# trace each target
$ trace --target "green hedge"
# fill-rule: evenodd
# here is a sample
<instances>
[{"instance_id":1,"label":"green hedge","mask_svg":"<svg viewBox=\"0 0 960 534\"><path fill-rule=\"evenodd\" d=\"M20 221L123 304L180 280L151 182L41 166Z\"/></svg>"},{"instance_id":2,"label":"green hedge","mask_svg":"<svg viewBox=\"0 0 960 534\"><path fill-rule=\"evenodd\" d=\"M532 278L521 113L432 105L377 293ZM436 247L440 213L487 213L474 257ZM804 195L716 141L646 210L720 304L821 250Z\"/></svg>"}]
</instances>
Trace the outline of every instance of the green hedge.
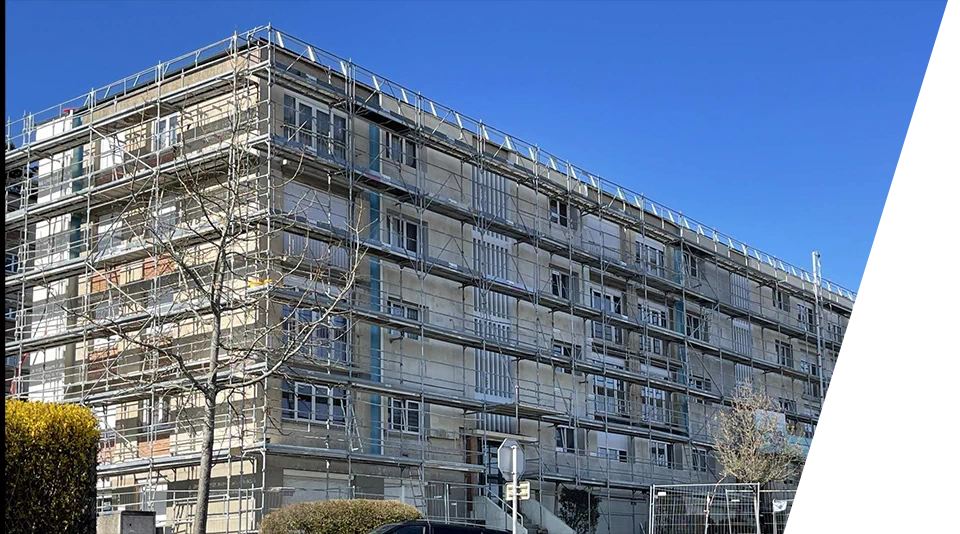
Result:
<instances>
[{"instance_id":1,"label":"green hedge","mask_svg":"<svg viewBox=\"0 0 960 534\"><path fill-rule=\"evenodd\" d=\"M355 500L335 500L296 504L283 507L264 517L260 530L261 534L288 534L292 533L313 534L366 534L384 524L394 523L423 518L415 507L397 501L353 499Z\"/></svg>"},{"instance_id":2,"label":"green hedge","mask_svg":"<svg viewBox=\"0 0 960 534\"><path fill-rule=\"evenodd\" d=\"M89 409L76 405L29 402L7 399L5 403L5 459L6 501L5 524L7 533L55 533L86 534L95 533L95 524L96 468L99 437L98 422Z\"/></svg>"}]
</instances>

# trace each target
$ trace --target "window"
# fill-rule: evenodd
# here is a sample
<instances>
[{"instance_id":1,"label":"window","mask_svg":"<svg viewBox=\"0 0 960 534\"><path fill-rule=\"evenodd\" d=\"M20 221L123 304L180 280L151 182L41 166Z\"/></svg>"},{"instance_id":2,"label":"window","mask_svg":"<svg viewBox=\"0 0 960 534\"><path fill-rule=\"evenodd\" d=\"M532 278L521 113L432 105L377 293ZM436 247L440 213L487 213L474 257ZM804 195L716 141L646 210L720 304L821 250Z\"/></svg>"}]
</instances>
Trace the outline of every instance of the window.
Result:
<instances>
[{"instance_id":1,"label":"window","mask_svg":"<svg viewBox=\"0 0 960 534\"><path fill-rule=\"evenodd\" d=\"M556 442L556 452L576 453L575 429L570 427L557 427L555 432Z\"/></svg>"},{"instance_id":2,"label":"window","mask_svg":"<svg viewBox=\"0 0 960 534\"><path fill-rule=\"evenodd\" d=\"M694 448L691 450L692 456L692 470L699 472L708 472L707 456L708 454L705 449Z\"/></svg>"},{"instance_id":3,"label":"window","mask_svg":"<svg viewBox=\"0 0 960 534\"><path fill-rule=\"evenodd\" d=\"M154 135L155 139L155 146L157 150L162 150L171 147L179 141L177 129L178 123L178 115L174 114L163 118L158 119L155 123Z\"/></svg>"},{"instance_id":4,"label":"window","mask_svg":"<svg viewBox=\"0 0 960 534\"><path fill-rule=\"evenodd\" d=\"M774 287L773 292L773 299L774 307L779 310L789 312L789 295L782 290Z\"/></svg>"},{"instance_id":5,"label":"window","mask_svg":"<svg viewBox=\"0 0 960 534\"><path fill-rule=\"evenodd\" d=\"M283 332L282 343L292 349L296 348L301 356L323 361L330 360L334 362L343 364L347 363L349 358L348 345L348 323L345 317L339 316L333 316L323 317L324 312L311 310L297 309L284 305L282 309L283 321Z\"/></svg>"},{"instance_id":6,"label":"window","mask_svg":"<svg viewBox=\"0 0 960 534\"><path fill-rule=\"evenodd\" d=\"M636 242L637 248L637 262L647 273L662 277L665 263L664 258L664 251L662 246L653 246L649 244L638 241Z\"/></svg>"},{"instance_id":7,"label":"window","mask_svg":"<svg viewBox=\"0 0 960 534\"><path fill-rule=\"evenodd\" d=\"M686 335L695 339L706 342L709 342L708 329L708 325L705 318L697 314L687 313L686 316Z\"/></svg>"},{"instance_id":8,"label":"window","mask_svg":"<svg viewBox=\"0 0 960 534\"><path fill-rule=\"evenodd\" d=\"M668 412L666 404L666 392L655 388L645 386L641 388L642 402L642 415L645 421L649 421L666 424L668 421Z\"/></svg>"},{"instance_id":9,"label":"window","mask_svg":"<svg viewBox=\"0 0 960 534\"><path fill-rule=\"evenodd\" d=\"M659 355L663 355L663 342L661 339L650 336L642 336L644 345L643 346L645 351L652 354Z\"/></svg>"},{"instance_id":10,"label":"window","mask_svg":"<svg viewBox=\"0 0 960 534\"><path fill-rule=\"evenodd\" d=\"M282 418L290 420L331 424L345 424L346 391L342 388L331 388L296 382L283 381L282 388Z\"/></svg>"},{"instance_id":11,"label":"window","mask_svg":"<svg viewBox=\"0 0 960 534\"><path fill-rule=\"evenodd\" d=\"M394 299L388 299L388 310L391 315L408 319L415 322L420 322L421 318L420 308L416 305L404 302ZM407 332L401 332L394 330L390 330L391 335L398 337L405 337L411 339L419 339L419 335Z\"/></svg>"},{"instance_id":12,"label":"window","mask_svg":"<svg viewBox=\"0 0 960 534\"><path fill-rule=\"evenodd\" d=\"M345 159L347 146L347 128L346 117L335 112L333 115L333 133L332 131L333 143L332 152L337 158L341 160Z\"/></svg>"},{"instance_id":13,"label":"window","mask_svg":"<svg viewBox=\"0 0 960 534\"><path fill-rule=\"evenodd\" d=\"M561 358L575 360L582 360L582 347L579 345L574 346L563 344L557 344L556 342L553 346L554 355ZM555 371L563 373L570 374L572 370L562 367L555 367Z\"/></svg>"},{"instance_id":14,"label":"window","mask_svg":"<svg viewBox=\"0 0 960 534\"><path fill-rule=\"evenodd\" d=\"M775 342L775 348L778 364L786 367L793 368L794 366L793 349L792 345L788 342L777 340Z\"/></svg>"},{"instance_id":15,"label":"window","mask_svg":"<svg viewBox=\"0 0 960 534\"><path fill-rule=\"evenodd\" d=\"M815 328L814 312L812 307L802 303L797 303L797 320L803 324L809 332L813 332Z\"/></svg>"},{"instance_id":16,"label":"window","mask_svg":"<svg viewBox=\"0 0 960 534\"><path fill-rule=\"evenodd\" d=\"M841 325L833 322L827 322L827 333L830 338L836 341L841 341L843 336Z\"/></svg>"},{"instance_id":17,"label":"window","mask_svg":"<svg viewBox=\"0 0 960 534\"><path fill-rule=\"evenodd\" d=\"M818 381L803 381L803 395L810 397L814 397L819 398L821 395L821 390L820 385Z\"/></svg>"},{"instance_id":18,"label":"window","mask_svg":"<svg viewBox=\"0 0 960 534\"><path fill-rule=\"evenodd\" d=\"M416 144L407 139L390 132L385 132L385 141L384 146L386 159L388 159L415 169L417 168L417 148Z\"/></svg>"},{"instance_id":19,"label":"window","mask_svg":"<svg viewBox=\"0 0 960 534\"><path fill-rule=\"evenodd\" d=\"M549 203L550 205L550 219L552 223L558 224L564 227L569 227L568 204L557 199L550 199Z\"/></svg>"},{"instance_id":20,"label":"window","mask_svg":"<svg viewBox=\"0 0 960 534\"><path fill-rule=\"evenodd\" d=\"M611 448L602 447L598 447L598 457L605 459L608 459L612 461L627 462L627 452L626 450Z\"/></svg>"},{"instance_id":21,"label":"window","mask_svg":"<svg viewBox=\"0 0 960 534\"><path fill-rule=\"evenodd\" d=\"M799 363L801 371L815 377L819 377L820 368L816 363L812 363L802 358Z\"/></svg>"},{"instance_id":22,"label":"window","mask_svg":"<svg viewBox=\"0 0 960 534\"><path fill-rule=\"evenodd\" d=\"M141 425L146 427L151 425L164 426L170 422L170 403L168 398L161 398L157 399L149 398L141 401Z\"/></svg>"},{"instance_id":23,"label":"window","mask_svg":"<svg viewBox=\"0 0 960 534\"><path fill-rule=\"evenodd\" d=\"M712 379L704 377L691 376L689 379L689 386L694 389L706 392L712 391Z\"/></svg>"},{"instance_id":24,"label":"window","mask_svg":"<svg viewBox=\"0 0 960 534\"><path fill-rule=\"evenodd\" d=\"M663 310L656 309L642 303L638 304L639 318L641 322L655 326L666 328L666 314Z\"/></svg>"},{"instance_id":25,"label":"window","mask_svg":"<svg viewBox=\"0 0 960 534\"><path fill-rule=\"evenodd\" d=\"M551 291L553 295L565 299L570 299L570 277L568 274L557 271L552 271L551 276Z\"/></svg>"},{"instance_id":26,"label":"window","mask_svg":"<svg viewBox=\"0 0 960 534\"><path fill-rule=\"evenodd\" d=\"M594 309L610 313L622 314L621 297L613 295L604 294L599 291L594 290L592 304ZM623 343L623 334L622 329L611 326L600 321L594 321L593 324L594 337L601 338L619 344Z\"/></svg>"},{"instance_id":27,"label":"window","mask_svg":"<svg viewBox=\"0 0 960 534\"><path fill-rule=\"evenodd\" d=\"M420 401L399 399L391 399L388 408L388 418L390 430L419 434L421 427L421 406Z\"/></svg>"},{"instance_id":28,"label":"window","mask_svg":"<svg viewBox=\"0 0 960 534\"><path fill-rule=\"evenodd\" d=\"M652 440L650 442L650 455L651 461L655 466L664 467L670 467L673 463L673 449L669 443Z\"/></svg>"},{"instance_id":29,"label":"window","mask_svg":"<svg viewBox=\"0 0 960 534\"><path fill-rule=\"evenodd\" d=\"M700 279L701 272L700 263L700 258L697 257L688 252L683 252L683 260L686 275L690 278L696 280Z\"/></svg>"},{"instance_id":30,"label":"window","mask_svg":"<svg viewBox=\"0 0 960 534\"><path fill-rule=\"evenodd\" d=\"M797 406L795 401L790 399L780 397L779 401L780 407L784 412L793 413L797 413Z\"/></svg>"},{"instance_id":31,"label":"window","mask_svg":"<svg viewBox=\"0 0 960 534\"><path fill-rule=\"evenodd\" d=\"M627 415L625 390L624 383L619 380L607 377L599 376L594 376L594 388L596 409L598 413L609 415Z\"/></svg>"},{"instance_id":32,"label":"window","mask_svg":"<svg viewBox=\"0 0 960 534\"><path fill-rule=\"evenodd\" d=\"M419 254L422 252L421 241L421 227L415 222L409 221L397 216L392 216L388 218L388 243L393 246L414 254Z\"/></svg>"},{"instance_id":33,"label":"window","mask_svg":"<svg viewBox=\"0 0 960 534\"><path fill-rule=\"evenodd\" d=\"M17 273L19 269L19 256L16 254L6 253L5 258L5 272L10 274Z\"/></svg>"}]
</instances>

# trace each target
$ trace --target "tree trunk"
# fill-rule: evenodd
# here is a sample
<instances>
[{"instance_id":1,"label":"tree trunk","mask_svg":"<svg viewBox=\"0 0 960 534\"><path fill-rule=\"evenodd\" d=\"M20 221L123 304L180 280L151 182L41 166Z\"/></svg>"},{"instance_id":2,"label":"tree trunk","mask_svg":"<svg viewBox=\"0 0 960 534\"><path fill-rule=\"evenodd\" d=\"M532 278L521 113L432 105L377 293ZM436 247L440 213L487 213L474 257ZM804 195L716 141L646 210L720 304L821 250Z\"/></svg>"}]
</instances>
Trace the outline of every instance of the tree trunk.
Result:
<instances>
[{"instance_id":1,"label":"tree trunk","mask_svg":"<svg viewBox=\"0 0 960 534\"><path fill-rule=\"evenodd\" d=\"M216 390L204 394L205 404L204 411L200 463L198 477L198 487L197 506L193 524L193 534L206 534L211 479L216 410Z\"/></svg>"}]
</instances>

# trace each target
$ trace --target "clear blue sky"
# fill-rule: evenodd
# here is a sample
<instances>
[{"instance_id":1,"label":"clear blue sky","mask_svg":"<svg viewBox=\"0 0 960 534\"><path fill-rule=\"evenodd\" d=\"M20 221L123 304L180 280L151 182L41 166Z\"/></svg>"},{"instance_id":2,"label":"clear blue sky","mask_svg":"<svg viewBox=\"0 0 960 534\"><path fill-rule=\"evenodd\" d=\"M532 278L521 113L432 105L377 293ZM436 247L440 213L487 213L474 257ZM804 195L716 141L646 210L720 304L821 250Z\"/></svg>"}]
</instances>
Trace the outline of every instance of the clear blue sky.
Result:
<instances>
[{"instance_id":1,"label":"clear blue sky","mask_svg":"<svg viewBox=\"0 0 960 534\"><path fill-rule=\"evenodd\" d=\"M821 251L826 277L852 289L858 288L945 6L946 1L746 2L420 2L166 2L6 1L6 115L19 118L24 110L37 111L227 36L269 22L275 26L543 148L785 260L808 268L812 249Z\"/></svg>"}]
</instances>

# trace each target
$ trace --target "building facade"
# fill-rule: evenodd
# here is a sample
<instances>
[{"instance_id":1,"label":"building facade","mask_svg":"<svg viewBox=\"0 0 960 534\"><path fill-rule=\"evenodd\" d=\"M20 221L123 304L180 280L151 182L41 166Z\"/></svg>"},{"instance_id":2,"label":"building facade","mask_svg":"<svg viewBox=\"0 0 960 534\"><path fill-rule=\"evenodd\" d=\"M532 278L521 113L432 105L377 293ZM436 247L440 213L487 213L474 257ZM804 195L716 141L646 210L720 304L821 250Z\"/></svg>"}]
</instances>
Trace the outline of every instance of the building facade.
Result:
<instances>
[{"instance_id":1,"label":"building facade","mask_svg":"<svg viewBox=\"0 0 960 534\"><path fill-rule=\"evenodd\" d=\"M554 531L564 513L563 490L585 490L600 501L599 533L644 532L650 484L716 482L718 469L711 449L717 416L737 386L750 383L778 402L799 443L811 439L856 295L688 217L274 28L263 27L229 38L7 126L7 291L18 309L7 314L8 395L87 404L102 418L100 508L153 509L166 532L188 532L196 493L202 403L182 370L202 365L213 331L226 340L219 380L234 385L218 397L210 532L255 532L262 515L283 504L343 497L392 498L412 503L431 519L510 525L495 454L505 438L522 442L534 497L521 506L526 531ZM222 288L214 300L204 288L213 280ZM263 382L243 379L277 367ZM289 360L275 348L297 346Z\"/></svg>"}]
</instances>

